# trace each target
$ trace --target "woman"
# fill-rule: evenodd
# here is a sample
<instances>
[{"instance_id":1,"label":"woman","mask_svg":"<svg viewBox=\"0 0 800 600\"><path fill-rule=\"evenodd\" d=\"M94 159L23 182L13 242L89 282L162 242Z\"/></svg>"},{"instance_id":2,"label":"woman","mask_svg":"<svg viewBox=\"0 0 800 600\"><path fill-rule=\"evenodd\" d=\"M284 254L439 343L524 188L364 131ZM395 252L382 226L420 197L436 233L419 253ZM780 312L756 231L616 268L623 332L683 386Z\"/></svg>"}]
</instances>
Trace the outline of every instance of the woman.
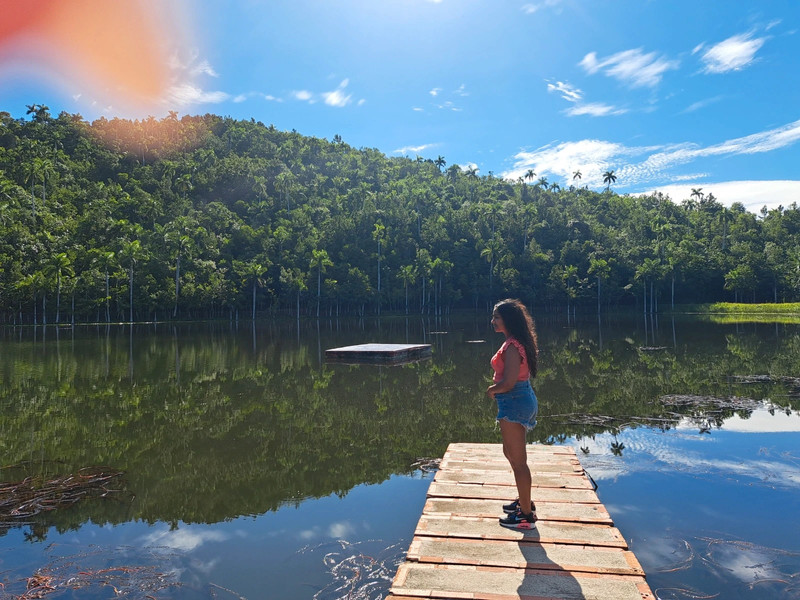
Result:
<instances>
[{"instance_id":1,"label":"woman","mask_svg":"<svg viewBox=\"0 0 800 600\"><path fill-rule=\"evenodd\" d=\"M506 340L490 361L494 371L493 384L487 388L487 394L497 401L498 409L497 420L501 431L504 454L513 469L519 499L502 507L508 516L500 519L500 525L515 529L531 529L536 521L535 505L531 498L531 474L527 463L526 446L526 432L535 426L538 403L529 379L536 375L538 353L536 333L531 317L524 305L519 300L508 299L498 302L494 307L491 321L495 331L505 334Z\"/></svg>"}]
</instances>

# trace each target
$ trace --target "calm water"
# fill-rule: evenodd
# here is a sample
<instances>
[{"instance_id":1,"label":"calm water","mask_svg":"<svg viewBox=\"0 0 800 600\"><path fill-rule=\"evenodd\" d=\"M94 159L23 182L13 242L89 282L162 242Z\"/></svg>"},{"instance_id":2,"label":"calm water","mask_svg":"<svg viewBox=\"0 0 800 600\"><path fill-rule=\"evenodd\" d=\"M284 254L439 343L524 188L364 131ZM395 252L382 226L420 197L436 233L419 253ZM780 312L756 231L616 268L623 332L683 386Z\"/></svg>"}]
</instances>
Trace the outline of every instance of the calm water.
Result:
<instances>
[{"instance_id":1,"label":"calm water","mask_svg":"<svg viewBox=\"0 0 800 600\"><path fill-rule=\"evenodd\" d=\"M45 479L95 465L126 472L115 493L22 519L0 513L0 596L24 593L27 578L36 574L61 587L63 598L280 598L289 599L382 598L413 534L433 474L413 466L419 458L440 457L450 441L499 442L492 403L484 394L490 375L488 360L502 339L490 329L487 315L442 319L339 320L224 323L0 330L0 458L6 483L41 474ZM779 324L717 324L684 318L652 320L639 315L569 322L563 317L538 317L542 367L536 385L542 412L529 441L572 444L599 487L597 491L648 574L648 581L660 598L800 598L800 416L800 326ZM324 349L369 341L433 343L432 359L397 367L325 364ZM765 401L785 408L767 410Z\"/></svg>"}]
</instances>

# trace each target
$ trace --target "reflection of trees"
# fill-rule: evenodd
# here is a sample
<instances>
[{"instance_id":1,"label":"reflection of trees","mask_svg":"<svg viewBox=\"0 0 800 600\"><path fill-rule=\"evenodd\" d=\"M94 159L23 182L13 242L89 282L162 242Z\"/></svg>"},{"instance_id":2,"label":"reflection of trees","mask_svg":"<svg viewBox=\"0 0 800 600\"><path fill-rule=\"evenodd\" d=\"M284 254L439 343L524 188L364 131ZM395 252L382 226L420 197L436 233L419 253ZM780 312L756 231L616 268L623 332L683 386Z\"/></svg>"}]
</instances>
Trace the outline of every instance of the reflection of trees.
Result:
<instances>
[{"instance_id":1,"label":"reflection of trees","mask_svg":"<svg viewBox=\"0 0 800 600\"><path fill-rule=\"evenodd\" d=\"M209 522L260 513L306 498L346 493L358 484L380 482L395 473L407 472L417 458L441 456L450 441L498 442L499 434L493 425L494 405L484 394L490 374L488 360L501 340L492 337L483 319L480 326L448 323L449 334L435 336L433 359L398 367L319 365L316 348L354 344L376 334L362 325L323 326L320 341L314 324L296 342L295 323L259 324L254 345L250 325L237 331L233 325L186 325L177 333L170 327L135 330L131 346L127 330L81 329L74 339L32 343L9 339L0 351L0 458L5 465L30 460L64 460L66 470L105 464L126 471L127 489L137 495L133 503L91 502L45 517L62 530L90 520L101 523L131 520ZM789 328L779 339L748 332L734 337L729 327L692 325L691 336L683 333L684 346L656 351L642 350L633 338L606 334L602 352L596 342L596 327L563 329L540 324L541 370L535 383L540 402L539 422L529 441L558 441L643 424L668 428L683 414L710 428L733 414L747 415L740 405L715 405L712 410L696 401L666 405L658 399L682 394L711 399L737 396L786 398L797 409L796 390L780 374L792 375L800 353L800 335ZM406 341L406 320L381 322L381 339ZM769 381L738 381L732 375L771 373ZM486 331L487 344L466 344L477 332ZM413 340L426 324L411 322Z\"/></svg>"}]
</instances>

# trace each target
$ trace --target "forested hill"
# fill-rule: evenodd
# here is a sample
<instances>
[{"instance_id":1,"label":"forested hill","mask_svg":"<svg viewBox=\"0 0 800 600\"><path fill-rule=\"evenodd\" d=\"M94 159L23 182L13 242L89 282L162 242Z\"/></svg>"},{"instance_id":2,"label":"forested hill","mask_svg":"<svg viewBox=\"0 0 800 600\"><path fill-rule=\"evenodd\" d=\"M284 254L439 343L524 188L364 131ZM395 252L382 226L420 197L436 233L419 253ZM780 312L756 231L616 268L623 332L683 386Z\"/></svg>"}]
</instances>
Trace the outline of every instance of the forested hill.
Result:
<instances>
[{"instance_id":1,"label":"forested hill","mask_svg":"<svg viewBox=\"0 0 800 600\"><path fill-rule=\"evenodd\" d=\"M387 157L376 149L353 148L336 136L331 142L247 121L208 115L134 121L101 119L91 123L65 112L54 118L44 105L32 105L25 120L0 112L0 312L5 322L114 321L263 315L276 312L315 315L388 312L432 313L477 306L511 294L538 305L581 306L588 310L625 305L689 303L724 300L779 301L800 299L800 212L796 205L753 215L737 204L728 209L701 190L679 204L661 196L636 198L582 188L578 173L568 190L529 173L527 179L513 182L448 165L444 157L433 160Z\"/></svg>"}]
</instances>

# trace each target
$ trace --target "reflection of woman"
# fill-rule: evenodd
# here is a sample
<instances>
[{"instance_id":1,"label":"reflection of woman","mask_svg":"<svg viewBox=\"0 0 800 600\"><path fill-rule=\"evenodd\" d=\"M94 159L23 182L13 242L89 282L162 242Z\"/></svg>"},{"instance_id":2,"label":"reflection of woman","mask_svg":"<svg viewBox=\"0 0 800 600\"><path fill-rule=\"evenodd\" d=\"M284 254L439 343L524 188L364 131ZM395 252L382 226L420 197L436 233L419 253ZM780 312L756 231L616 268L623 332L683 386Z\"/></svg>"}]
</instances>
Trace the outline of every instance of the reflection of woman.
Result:
<instances>
[{"instance_id":1,"label":"reflection of woman","mask_svg":"<svg viewBox=\"0 0 800 600\"><path fill-rule=\"evenodd\" d=\"M531 529L536 521L535 506L531 498L531 474L527 463L526 444L526 432L535 426L538 403L529 379L536 375L538 350L536 333L531 317L524 305L518 300L506 299L497 303L494 308L491 321L495 331L505 334L506 339L491 361L494 372L493 383L487 390L487 394L497 401L498 410L497 419L501 431L504 454L512 467L518 493L518 499L502 507L507 517L500 519L500 525L515 529Z\"/></svg>"}]
</instances>

